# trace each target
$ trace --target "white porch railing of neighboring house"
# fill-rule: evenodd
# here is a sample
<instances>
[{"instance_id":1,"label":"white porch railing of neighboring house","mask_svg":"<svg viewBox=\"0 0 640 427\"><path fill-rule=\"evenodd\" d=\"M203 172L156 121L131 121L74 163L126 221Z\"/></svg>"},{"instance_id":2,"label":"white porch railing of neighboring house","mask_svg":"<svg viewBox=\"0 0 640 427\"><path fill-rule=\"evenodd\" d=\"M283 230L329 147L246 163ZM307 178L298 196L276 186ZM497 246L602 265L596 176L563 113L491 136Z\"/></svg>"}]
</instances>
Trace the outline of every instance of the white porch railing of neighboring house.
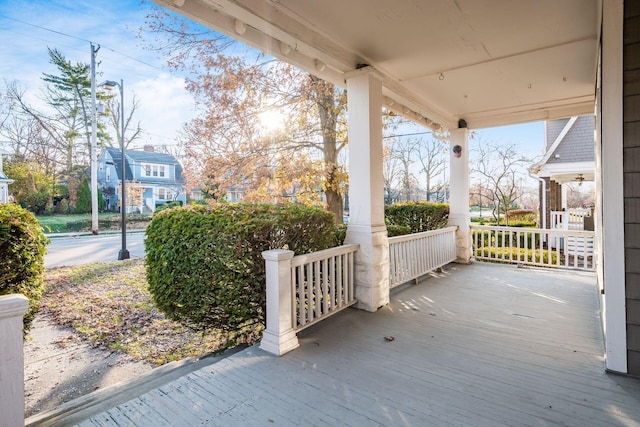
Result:
<instances>
[{"instance_id":1,"label":"white porch railing of neighboring house","mask_svg":"<svg viewBox=\"0 0 640 427\"><path fill-rule=\"evenodd\" d=\"M595 264L594 247L595 235L594 231L575 230L522 228L495 226L478 226L472 225L473 255L474 259L546 267L577 269L591 271L595 271Z\"/></svg>"},{"instance_id":2,"label":"white porch railing of neighboring house","mask_svg":"<svg viewBox=\"0 0 640 427\"><path fill-rule=\"evenodd\" d=\"M354 278L355 272L354 256L360 245L351 244L303 255L295 256L292 250L272 250L263 252L266 270L267 305L266 326L260 346L264 350L277 355L281 355L299 346L296 333L356 303Z\"/></svg>"},{"instance_id":3,"label":"white porch railing of neighboring house","mask_svg":"<svg viewBox=\"0 0 640 427\"><path fill-rule=\"evenodd\" d=\"M584 230L584 218L591 215L591 211L587 209L571 209L564 211L550 211L550 229L576 230Z\"/></svg>"},{"instance_id":4,"label":"white porch railing of neighboring house","mask_svg":"<svg viewBox=\"0 0 640 427\"><path fill-rule=\"evenodd\" d=\"M390 289L418 278L447 264L456 260L456 234L457 226L452 226L441 229L389 238L390 262Z\"/></svg>"}]
</instances>

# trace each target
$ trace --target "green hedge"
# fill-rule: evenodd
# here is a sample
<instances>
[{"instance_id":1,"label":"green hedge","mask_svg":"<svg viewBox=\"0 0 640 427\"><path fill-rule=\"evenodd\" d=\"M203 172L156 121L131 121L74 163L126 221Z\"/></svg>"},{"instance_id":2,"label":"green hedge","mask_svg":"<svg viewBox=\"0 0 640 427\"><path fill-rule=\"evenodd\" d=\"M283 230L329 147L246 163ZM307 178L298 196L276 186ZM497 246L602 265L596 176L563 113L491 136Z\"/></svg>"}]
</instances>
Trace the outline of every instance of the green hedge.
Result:
<instances>
[{"instance_id":1,"label":"green hedge","mask_svg":"<svg viewBox=\"0 0 640 427\"><path fill-rule=\"evenodd\" d=\"M164 210L155 215L146 230L146 263L149 288L156 305L171 318L196 328L214 327L229 330L237 329L254 322L263 322L265 309L265 264L261 254L266 249L287 248L299 255L335 246L335 231L332 214L321 209L296 205L232 204L212 206L189 206Z\"/></svg>"},{"instance_id":2,"label":"green hedge","mask_svg":"<svg viewBox=\"0 0 640 427\"><path fill-rule=\"evenodd\" d=\"M42 227L33 214L17 205L10 203L0 204L0 254L2 254L0 264L0 295L19 293L25 295L29 300L29 310L24 317L24 331L28 331L30 324L38 310L39 303L44 287L44 255L46 251L46 246L49 242L43 232Z\"/></svg>"},{"instance_id":3,"label":"green hedge","mask_svg":"<svg viewBox=\"0 0 640 427\"><path fill-rule=\"evenodd\" d=\"M527 262L532 262L548 264L549 258L549 251L536 249L535 252L530 249L524 250L526 249L508 248L483 247L475 249L475 255L485 257L495 258L495 261L501 261L504 253L504 260L510 260L510 252L512 255L512 259L516 261ZM551 254L551 264L555 265L557 262L557 254L554 250Z\"/></svg>"},{"instance_id":4,"label":"green hedge","mask_svg":"<svg viewBox=\"0 0 640 427\"><path fill-rule=\"evenodd\" d=\"M535 247L539 249L540 243L540 233L529 233L521 232L519 236L514 232L507 231L501 232L495 232L487 230L480 230L474 229L472 232L472 238L473 242L478 242L478 244L488 244L491 236L493 236L495 241L492 243L499 247L503 247L503 240L506 240L506 246L517 247L518 245L517 241L518 239L521 248L525 248L525 241L527 248L532 248L532 243L535 242Z\"/></svg>"},{"instance_id":5,"label":"green hedge","mask_svg":"<svg viewBox=\"0 0 640 427\"><path fill-rule=\"evenodd\" d=\"M411 233L415 233L437 229L445 227L447 224L449 213L449 205L445 204L428 202L404 202L385 207L385 219L388 225L395 226L405 226L409 227Z\"/></svg>"},{"instance_id":6,"label":"green hedge","mask_svg":"<svg viewBox=\"0 0 640 427\"><path fill-rule=\"evenodd\" d=\"M182 201L178 200L177 201L173 201L161 204L160 204L155 207L154 214L162 211L166 209L177 207L181 207L183 205Z\"/></svg>"}]
</instances>

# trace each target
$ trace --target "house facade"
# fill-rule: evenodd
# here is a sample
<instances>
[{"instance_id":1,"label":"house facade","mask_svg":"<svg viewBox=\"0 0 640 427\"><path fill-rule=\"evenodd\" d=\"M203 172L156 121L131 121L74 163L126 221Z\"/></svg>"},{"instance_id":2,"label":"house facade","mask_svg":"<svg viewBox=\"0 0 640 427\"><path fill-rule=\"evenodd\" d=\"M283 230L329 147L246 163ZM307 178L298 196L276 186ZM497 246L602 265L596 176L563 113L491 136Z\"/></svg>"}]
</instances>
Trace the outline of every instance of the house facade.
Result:
<instances>
[{"instance_id":1,"label":"house facade","mask_svg":"<svg viewBox=\"0 0 640 427\"><path fill-rule=\"evenodd\" d=\"M9 203L9 198L8 185L14 181L10 179L4 174L3 167L3 156L10 154L0 148L0 203Z\"/></svg>"},{"instance_id":2,"label":"house facade","mask_svg":"<svg viewBox=\"0 0 640 427\"><path fill-rule=\"evenodd\" d=\"M112 211L119 211L122 204L121 197L121 181L124 174L126 181L127 192L126 213L132 213L151 214L157 206L173 201L179 201L186 204L186 195L184 179L182 173L182 167L175 157L168 154L156 152L152 146L145 146L144 150L125 150L125 171L123 175L121 149L108 147L103 150L98 159L98 185L102 192L106 203L106 209Z\"/></svg>"},{"instance_id":3,"label":"house facade","mask_svg":"<svg viewBox=\"0 0 640 427\"><path fill-rule=\"evenodd\" d=\"M567 209L567 184L572 183L592 182L595 178L595 117L591 115L586 115L545 121L545 151L542 159L528 170L540 181L539 189L540 211L540 227L545 228L552 228L552 212Z\"/></svg>"}]
</instances>

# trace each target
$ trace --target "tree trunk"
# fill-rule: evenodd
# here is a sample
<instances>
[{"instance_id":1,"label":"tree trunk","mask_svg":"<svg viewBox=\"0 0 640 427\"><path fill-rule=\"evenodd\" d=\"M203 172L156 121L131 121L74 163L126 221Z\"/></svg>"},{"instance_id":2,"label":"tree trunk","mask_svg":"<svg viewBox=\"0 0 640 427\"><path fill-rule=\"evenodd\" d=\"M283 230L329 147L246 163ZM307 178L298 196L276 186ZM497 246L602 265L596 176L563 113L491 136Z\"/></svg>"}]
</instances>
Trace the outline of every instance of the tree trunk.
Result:
<instances>
[{"instance_id":1,"label":"tree trunk","mask_svg":"<svg viewBox=\"0 0 640 427\"><path fill-rule=\"evenodd\" d=\"M332 84L323 81L313 76L310 76L316 85L317 94L318 94L316 102L319 114L323 140L323 155L325 166L325 184L324 192L327 204L327 211L334 213L334 220L337 225L343 223L343 199L340 189L340 180L337 173L338 167L337 130L336 131L338 109L334 106L335 100L335 89Z\"/></svg>"}]
</instances>

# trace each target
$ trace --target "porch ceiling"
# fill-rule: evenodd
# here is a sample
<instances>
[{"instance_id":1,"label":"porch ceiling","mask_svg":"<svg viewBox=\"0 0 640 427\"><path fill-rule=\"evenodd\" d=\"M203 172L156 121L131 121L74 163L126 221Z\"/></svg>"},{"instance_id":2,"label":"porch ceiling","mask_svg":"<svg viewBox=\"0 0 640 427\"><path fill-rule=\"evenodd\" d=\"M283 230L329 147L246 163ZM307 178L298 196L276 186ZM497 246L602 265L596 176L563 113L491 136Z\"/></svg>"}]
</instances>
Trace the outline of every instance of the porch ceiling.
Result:
<instances>
[{"instance_id":1,"label":"porch ceiling","mask_svg":"<svg viewBox=\"0 0 640 427\"><path fill-rule=\"evenodd\" d=\"M302 68L338 85L344 86L344 73L353 70L360 64L369 64L384 75L384 91L388 108L430 127L457 127L458 119L465 119L470 129L593 113L598 47L601 0L542 0L522 2L507 0L334 0L312 1L286 0L154 0L158 3Z\"/></svg>"}]
</instances>

